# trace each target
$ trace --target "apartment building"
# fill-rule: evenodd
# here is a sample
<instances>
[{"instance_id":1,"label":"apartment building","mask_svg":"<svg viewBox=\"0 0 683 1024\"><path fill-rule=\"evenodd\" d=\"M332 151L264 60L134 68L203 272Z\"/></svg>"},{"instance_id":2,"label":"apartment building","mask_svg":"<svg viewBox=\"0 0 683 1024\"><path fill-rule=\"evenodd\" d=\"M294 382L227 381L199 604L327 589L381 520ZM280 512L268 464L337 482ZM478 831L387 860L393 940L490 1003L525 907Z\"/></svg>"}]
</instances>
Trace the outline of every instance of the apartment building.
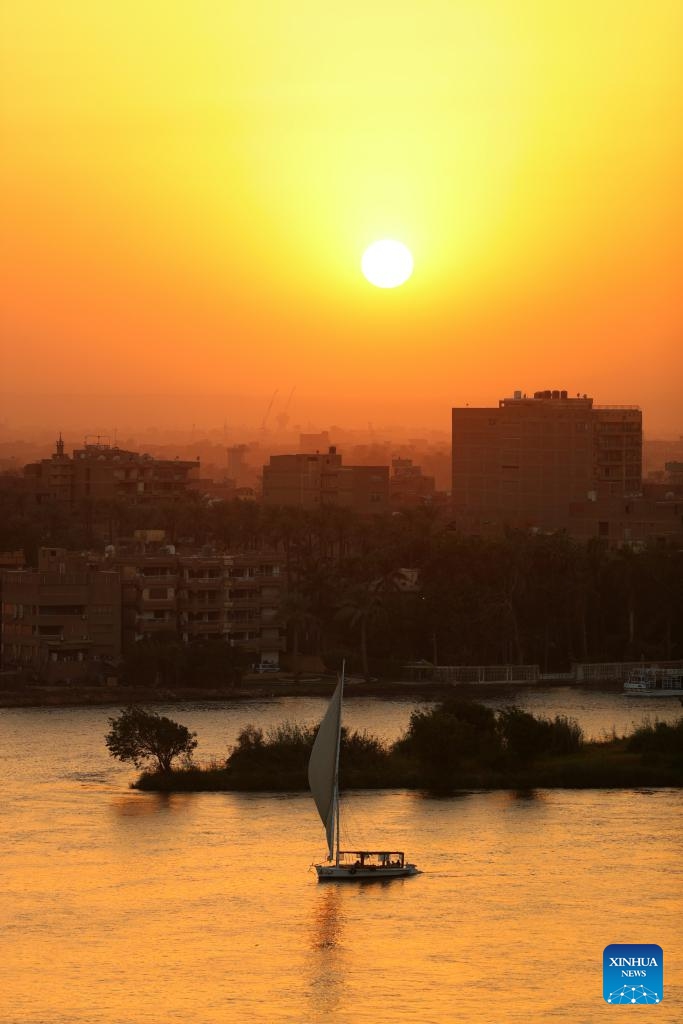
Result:
<instances>
[{"instance_id":1,"label":"apartment building","mask_svg":"<svg viewBox=\"0 0 683 1024\"><path fill-rule=\"evenodd\" d=\"M325 505L332 505L347 508L361 515L369 515L384 512L389 509L389 466L344 466L342 457L333 445L324 453L281 455L271 455L269 465L263 467L263 504L274 506L293 506L313 510Z\"/></svg>"},{"instance_id":2,"label":"apartment building","mask_svg":"<svg viewBox=\"0 0 683 1024\"><path fill-rule=\"evenodd\" d=\"M414 508L432 501L436 490L434 477L423 474L421 466L414 464L412 459L397 457L392 460L392 472L389 483L391 504L393 508L401 509L406 508Z\"/></svg>"},{"instance_id":3,"label":"apartment building","mask_svg":"<svg viewBox=\"0 0 683 1024\"><path fill-rule=\"evenodd\" d=\"M106 560L120 570L122 583L124 649L129 649L138 640L172 634L182 641L221 639L252 652L260 663L278 665L280 652L285 649L285 638L279 610L284 580L276 555L258 552L232 554L176 553L173 546L160 545L156 551L115 549L110 551Z\"/></svg>"},{"instance_id":4,"label":"apartment building","mask_svg":"<svg viewBox=\"0 0 683 1024\"><path fill-rule=\"evenodd\" d=\"M174 501L185 495L199 477L199 461L157 459L148 454L132 452L104 443L86 444L69 456L65 452L61 434L52 457L24 466L24 475L27 488L37 503L56 501L73 508L85 500L98 501L121 501L132 504Z\"/></svg>"},{"instance_id":5,"label":"apartment building","mask_svg":"<svg viewBox=\"0 0 683 1024\"><path fill-rule=\"evenodd\" d=\"M62 682L93 678L106 678L118 661L121 653L121 588L119 572L111 570L103 571L88 562L87 558L56 548L40 550L38 570L5 571L2 575L2 663L4 668L19 668L30 670L43 682Z\"/></svg>"},{"instance_id":6,"label":"apartment building","mask_svg":"<svg viewBox=\"0 0 683 1024\"><path fill-rule=\"evenodd\" d=\"M642 413L637 407L596 406L588 395L569 396L566 390L536 391L532 398L516 391L513 397L500 400L497 408L453 408L452 413L452 500L457 519L463 528L535 527L553 529L567 527L570 504L610 497L628 498L640 493L642 472Z\"/></svg>"},{"instance_id":7,"label":"apartment building","mask_svg":"<svg viewBox=\"0 0 683 1024\"><path fill-rule=\"evenodd\" d=\"M683 497L658 499L650 497L625 498L617 496L607 496L594 500L570 503L567 529L573 538L583 541L598 537L609 548L630 547L639 548L649 543L683 543Z\"/></svg>"}]
</instances>

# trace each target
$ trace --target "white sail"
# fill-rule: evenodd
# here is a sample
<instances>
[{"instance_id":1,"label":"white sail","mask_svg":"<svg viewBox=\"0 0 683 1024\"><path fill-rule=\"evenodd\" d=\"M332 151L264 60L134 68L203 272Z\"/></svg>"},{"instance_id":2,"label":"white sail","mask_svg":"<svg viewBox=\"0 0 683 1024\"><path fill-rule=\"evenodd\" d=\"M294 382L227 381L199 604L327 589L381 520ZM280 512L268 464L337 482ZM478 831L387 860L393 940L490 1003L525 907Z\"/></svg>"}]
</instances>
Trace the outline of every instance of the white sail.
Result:
<instances>
[{"instance_id":1,"label":"white sail","mask_svg":"<svg viewBox=\"0 0 683 1024\"><path fill-rule=\"evenodd\" d=\"M342 681L340 681L318 731L309 760L308 771L309 785L321 819L325 827L330 859L334 856L337 766L341 721Z\"/></svg>"}]
</instances>

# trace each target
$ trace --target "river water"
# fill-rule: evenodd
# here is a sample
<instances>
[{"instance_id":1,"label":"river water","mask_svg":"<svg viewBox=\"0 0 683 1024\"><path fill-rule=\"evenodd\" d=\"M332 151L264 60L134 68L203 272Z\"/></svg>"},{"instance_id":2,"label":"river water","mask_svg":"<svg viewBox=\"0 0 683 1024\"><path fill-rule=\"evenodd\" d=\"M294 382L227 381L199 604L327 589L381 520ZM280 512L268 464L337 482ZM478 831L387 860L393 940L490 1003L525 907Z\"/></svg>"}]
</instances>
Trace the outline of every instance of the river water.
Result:
<instances>
[{"instance_id":1,"label":"river water","mask_svg":"<svg viewBox=\"0 0 683 1024\"><path fill-rule=\"evenodd\" d=\"M110 758L102 740L112 708L0 710L0 768L2 772L0 1019L3 1024L218 1024L222 1022L330 1022L334 1024L542 1021L590 1022L633 1014L670 1022L683 1020L683 852L680 791L560 791L473 793L442 800L405 792L350 793L345 800L346 829L361 848L387 843L408 852L425 874L385 884L320 886L307 867L323 853L322 830L307 794L186 794L167 797L129 790L134 773ZM324 701L290 698L277 701L214 705L189 704L162 710L198 731L201 757L223 757L242 725L319 720ZM589 736L624 731L647 715L671 719L681 710L676 701L649 702L569 690L518 696L516 703L539 713L575 716ZM659 943L665 954L664 1001L656 1007L614 1008L602 1000L601 954L613 942ZM346 703L345 722L392 740L405 728L414 703L357 699Z\"/></svg>"}]
</instances>

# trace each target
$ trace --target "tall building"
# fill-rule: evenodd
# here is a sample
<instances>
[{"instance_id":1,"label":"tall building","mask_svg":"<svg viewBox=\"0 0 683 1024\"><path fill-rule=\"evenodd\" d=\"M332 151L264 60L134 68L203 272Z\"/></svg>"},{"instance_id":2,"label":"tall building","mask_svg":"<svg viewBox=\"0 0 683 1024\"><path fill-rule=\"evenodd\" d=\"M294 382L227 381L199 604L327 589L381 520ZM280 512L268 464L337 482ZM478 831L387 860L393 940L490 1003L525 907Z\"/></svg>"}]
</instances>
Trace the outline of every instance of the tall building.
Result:
<instances>
[{"instance_id":1,"label":"tall building","mask_svg":"<svg viewBox=\"0 0 683 1024\"><path fill-rule=\"evenodd\" d=\"M7 571L2 574L2 662L4 668L16 667L29 670L46 683L106 677L121 655L121 586L119 572L99 570L88 564L87 559L61 549L40 549L38 570Z\"/></svg>"},{"instance_id":2,"label":"tall building","mask_svg":"<svg viewBox=\"0 0 683 1024\"><path fill-rule=\"evenodd\" d=\"M310 454L271 455L269 465L263 467L263 504L274 506L292 506L308 509L316 509L328 504L349 509L360 514L374 514L387 511L389 507L389 466L343 466L342 457L334 446L330 446L327 452Z\"/></svg>"},{"instance_id":3,"label":"tall building","mask_svg":"<svg viewBox=\"0 0 683 1024\"><path fill-rule=\"evenodd\" d=\"M125 450L103 443L85 444L83 448L74 450L72 458L65 453L61 434L52 457L24 466L24 475L28 489L38 504L56 500L72 508L84 500L101 501L120 500L127 503L146 503L175 500L185 494L199 475L199 461L157 459L149 455Z\"/></svg>"},{"instance_id":4,"label":"tall building","mask_svg":"<svg viewBox=\"0 0 683 1024\"><path fill-rule=\"evenodd\" d=\"M567 526L570 503L636 495L641 492L642 464L642 413L636 406L596 406L588 395L570 397L566 391L536 391L532 398L515 391L514 397L500 400L497 408L453 408L452 413L452 497L454 510L464 528L483 526L502 528L506 526L555 529Z\"/></svg>"}]
</instances>

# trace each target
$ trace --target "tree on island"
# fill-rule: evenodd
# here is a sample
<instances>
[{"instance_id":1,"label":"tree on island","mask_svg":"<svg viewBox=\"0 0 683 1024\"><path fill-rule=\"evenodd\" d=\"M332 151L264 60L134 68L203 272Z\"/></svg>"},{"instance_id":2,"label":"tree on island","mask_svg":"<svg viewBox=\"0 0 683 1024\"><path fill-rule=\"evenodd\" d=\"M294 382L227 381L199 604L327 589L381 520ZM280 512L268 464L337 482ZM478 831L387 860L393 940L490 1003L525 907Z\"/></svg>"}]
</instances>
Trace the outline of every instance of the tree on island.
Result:
<instances>
[{"instance_id":1,"label":"tree on island","mask_svg":"<svg viewBox=\"0 0 683 1024\"><path fill-rule=\"evenodd\" d=\"M171 770L173 759L183 754L190 756L197 745L196 733L167 717L148 712L138 707L132 706L122 711L118 717L109 719L111 729L105 737L105 741L111 755L124 762L128 761L138 768L142 768L150 762L155 770L166 773Z\"/></svg>"}]
</instances>

